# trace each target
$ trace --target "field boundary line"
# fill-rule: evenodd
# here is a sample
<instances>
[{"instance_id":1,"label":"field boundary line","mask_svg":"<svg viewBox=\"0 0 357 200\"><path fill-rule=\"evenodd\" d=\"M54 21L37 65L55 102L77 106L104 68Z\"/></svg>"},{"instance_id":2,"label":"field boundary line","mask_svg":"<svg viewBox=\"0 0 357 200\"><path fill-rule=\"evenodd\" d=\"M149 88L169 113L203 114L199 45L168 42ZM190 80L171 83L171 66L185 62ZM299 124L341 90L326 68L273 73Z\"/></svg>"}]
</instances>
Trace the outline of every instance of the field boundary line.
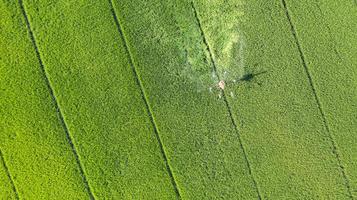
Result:
<instances>
[{"instance_id":1,"label":"field boundary line","mask_svg":"<svg viewBox=\"0 0 357 200\"><path fill-rule=\"evenodd\" d=\"M16 187L12 176L9 170L7 165L3 154L1 150L0 151L0 158L3 164L3 166L5 170L7 176L10 182L12 189L15 194L15 198L18 200L20 199L19 196L18 192Z\"/></svg>"},{"instance_id":2,"label":"field boundary line","mask_svg":"<svg viewBox=\"0 0 357 200\"><path fill-rule=\"evenodd\" d=\"M322 105L319 99L316 89L314 85L313 80L308 67L306 61L305 57L296 32L296 29L291 19L287 5L285 0L282 0L283 7L287 18L290 25L291 32L292 34L298 50L302 64L308 77L310 88L311 86L314 96L315 100L317 104L325 129L326 129L328 138L329 138L332 145L332 151L338 163L339 168L345 183L349 197L354 200L352 193L350 183L343 166L340 157L335 141L330 131L330 128L328 124L327 119L324 112L322 108Z\"/></svg>"},{"instance_id":3,"label":"field boundary line","mask_svg":"<svg viewBox=\"0 0 357 200\"><path fill-rule=\"evenodd\" d=\"M77 151L75 146L73 142L73 139L70 133L67 125L64 119L64 117L55 95L48 77L48 75L45 68L36 42L35 37L31 28L30 22L27 15L26 10L23 4L23 0L19 0L20 7L25 20L28 31L29 36L35 51L37 57L39 62L43 77L45 79L46 85L50 93L52 100L55 105L56 111L58 115L61 124L65 132L68 142L75 157L76 162L79 168L79 171L83 181L86 189L91 200L95 200L94 194L93 194L88 181L82 165Z\"/></svg>"},{"instance_id":4,"label":"field boundary line","mask_svg":"<svg viewBox=\"0 0 357 200\"><path fill-rule=\"evenodd\" d=\"M259 200L262 199L258 185L253 174L251 166L245 149L239 132L238 127L234 119L232 112L232 110L227 99L227 97L224 90L222 90L222 96L228 111L230 118L235 130L236 134L237 134L239 143L241 148L243 152L244 158L245 159L248 170L248 172L250 175L256 190L258 197ZM208 42L203 29L199 15L195 6L194 1L191 1L191 5L197 22L201 33L201 36L208 52L210 58L209 58L213 66L213 68L214 72L219 80L220 80L220 76L218 73L217 66L212 54L211 48Z\"/></svg>"},{"instance_id":5,"label":"field boundary line","mask_svg":"<svg viewBox=\"0 0 357 200\"><path fill-rule=\"evenodd\" d=\"M139 86L142 99L144 101L148 116L153 127L156 139L157 139L161 153L162 155L169 175L177 197L179 199L181 199L181 196L180 191L175 178L172 171L169 161L167 157L165 149L158 130L158 127L154 119L153 113L149 105L148 100L145 93L143 84L138 74L136 67L134 63L134 59L130 49L128 45L128 41L125 34L123 27L117 14L116 13L113 2L112 0L108 0L110 5L110 9L112 14L120 37L123 43L126 52L128 56L129 64L131 68L134 75L136 84Z\"/></svg>"}]
</instances>

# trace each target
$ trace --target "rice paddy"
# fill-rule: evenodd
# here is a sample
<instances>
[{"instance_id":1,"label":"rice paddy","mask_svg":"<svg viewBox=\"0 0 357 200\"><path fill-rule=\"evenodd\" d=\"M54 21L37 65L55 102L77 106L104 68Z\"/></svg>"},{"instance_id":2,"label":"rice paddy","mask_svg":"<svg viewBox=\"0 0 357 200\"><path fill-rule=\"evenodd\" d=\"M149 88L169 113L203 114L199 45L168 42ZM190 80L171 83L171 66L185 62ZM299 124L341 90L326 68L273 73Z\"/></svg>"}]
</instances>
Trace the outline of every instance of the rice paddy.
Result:
<instances>
[{"instance_id":1,"label":"rice paddy","mask_svg":"<svg viewBox=\"0 0 357 200\"><path fill-rule=\"evenodd\" d=\"M139 0L125 1L113 0L87 1L22 0L16 1L0 0L0 199L353 199L357 198L357 26L357 5L351 0L334 1L330 0L297 1L287 0L272 1L222 0Z\"/></svg>"}]
</instances>

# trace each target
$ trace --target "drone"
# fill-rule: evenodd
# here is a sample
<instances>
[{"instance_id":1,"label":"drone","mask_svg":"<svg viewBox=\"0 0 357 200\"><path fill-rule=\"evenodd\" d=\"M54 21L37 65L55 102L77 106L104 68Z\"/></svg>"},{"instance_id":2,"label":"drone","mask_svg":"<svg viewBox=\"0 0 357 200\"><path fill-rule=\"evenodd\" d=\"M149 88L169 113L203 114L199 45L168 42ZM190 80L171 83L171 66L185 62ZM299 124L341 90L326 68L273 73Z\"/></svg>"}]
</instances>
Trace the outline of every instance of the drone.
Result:
<instances>
[{"instance_id":1,"label":"drone","mask_svg":"<svg viewBox=\"0 0 357 200\"><path fill-rule=\"evenodd\" d=\"M240 79L236 80L229 81L221 80L216 84L215 83L215 88L219 89L220 90L224 90L227 84L228 85L229 85L233 83L242 82L248 82L252 81L255 77L261 75L265 73L267 73L267 71L262 71L264 72L254 73L256 74L252 73L248 73L242 76ZM209 89L212 90L212 88Z\"/></svg>"}]
</instances>

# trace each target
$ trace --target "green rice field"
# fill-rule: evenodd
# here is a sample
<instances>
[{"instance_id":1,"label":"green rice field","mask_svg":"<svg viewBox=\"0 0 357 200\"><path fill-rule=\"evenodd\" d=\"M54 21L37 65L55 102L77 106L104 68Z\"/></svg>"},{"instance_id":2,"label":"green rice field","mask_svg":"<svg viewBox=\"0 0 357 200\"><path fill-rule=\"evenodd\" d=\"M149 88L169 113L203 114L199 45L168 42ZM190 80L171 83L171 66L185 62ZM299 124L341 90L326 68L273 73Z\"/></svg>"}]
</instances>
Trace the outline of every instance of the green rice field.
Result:
<instances>
[{"instance_id":1,"label":"green rice field","mask_svg":"<svg viewBox=\"0 0 357 200\"><path fill-rule=\"evenodd\" d=\"M288 200L292 199L351 200L357 199L357 0L146 0L0 0L0 200L63 200L88 199L92 200L117 199L191 199L198 200L231 199Z\"/></svg>"}]
</instances>

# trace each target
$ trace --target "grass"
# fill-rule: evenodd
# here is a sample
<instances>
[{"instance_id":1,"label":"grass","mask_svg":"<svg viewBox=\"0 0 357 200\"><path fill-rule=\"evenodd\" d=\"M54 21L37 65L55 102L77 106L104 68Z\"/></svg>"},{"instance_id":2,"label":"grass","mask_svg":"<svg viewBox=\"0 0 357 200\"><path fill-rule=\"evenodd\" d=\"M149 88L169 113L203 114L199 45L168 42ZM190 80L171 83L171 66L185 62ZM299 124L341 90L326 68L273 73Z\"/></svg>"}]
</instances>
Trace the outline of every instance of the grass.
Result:
<instances>
[{"instance_id":1,"label":"grass","mask_svg":"<svg viewBox=\"0 0 357 200\"><path fill-rule=\"evenodd\" d=\"M14 199L18 198L18 196L16 188L14 185L13 181L8 169L7 164L6 164L1 151L0 152L0 156L2 167L1 165L0 172L0 184L1 182L0 189L0 198L5 199Z\"/></svg>"},{"instance_id":2,"label":"grass","mask_svg":"<svg viewBox=\"0 0 357 200\"><path fill-rule=\"evenodd\" d=\"M306 6L306 2L301 2L289 2L292 20L296 26L297 33L300 39L301 46L304 48L304 55L320 102L331 137L335 144L335 152L338 157L341 168L341 172L345 176L346 184L349 188L350 195L356 197L357 193L357 148L355 144L357 143L356 133L357 127L357 116L356 112L357 106L357 98L356 87L352 87L357 83L357 71L356 67L357 59L354 52L357 52L356 44L357 40L356 33L352 30L357 30L357 26L353 22L357 16L353 2L343 0L340 4L332 1L330 5L321 1L317 1Z\"/></svg>"},{"instance_id":3,"label":"grass","mask_svg":"<svg viewBox=\"0 0 357 200\"><path fill-rule=\"evenodd\" d=\"M1 133L0 146L2 154L1 169L7 171L11 176L13 180L0 189L2 191L7 191L15 189L19 197L24 197L30 199L45 198L54 199L59 197L68 199L74 196L84 199L88 197L79 170L67 139L57 111L53 102L33 47L26 28L26 24L21 12L20 6L15 2L3 2L1 4L1 25L2 29L1 34L2 41L1 46L1 96ZM3 166L7 165L7 170Z\"/></svg>"},{"instance_id":4,"label":"grass","mask_svg":"<svg viewBox=\"0 0 357 200\"><path fill-rule=\"evenodd\" d=\"M356 153L356 90L356 57L355 15L353 2L334 3L284 0L271 2L260 0L253 1L237 0L217 1L192 0L148 1L134 0L80 1L0 1L1 74L0 83L0 135L0 198L9 199L266 199L353 199L356 195L357 182ZM219 89L218 82L223 79L227 85L224 90Z\"/></svg>"},{"instance_id":5,"label":"grass","mask_svg":"<svg viewBox=\"0 0 357 200\"><path fill-rule=\"evenodd\" d=\"M158 198L174 198L175 194L159 145L142 98L140 94L140 89L135 81L126 52L110 11L110 5L107 1L93 3L86 6L76 2L61 2L48 6L52 1L46 1L36 4L27 0L24 6L29 19L45 70L59 105L61 112L78 154L78 158L83 167L84 175L88 181L89 193L98 198L139 198L154 196ZM46 24L42 22L56 18L55 23Z\"/></svg>"},{"instance_id":6,"label":"grass","mask_svg":"<svg viewBox=\"0 0 357 200\"><path fill-rule=\"evenodd\" d=\"M245 69L241 71L251 72L268 71L264 76L256 77L256 82L248 82L226 89L225 94L233 93L238 94L235 98L225 95L234 118L235 123L239 125L238 129L242 138L243 144L246 150L247 157L252 167L252 171L260 191L262 198L282 199L289 198L347 198L348 194L344 184L344 180L339 171L336 159L331 150L331 144L315 101L313 92L298 53L283 6L279 2L269 3L263 1L251 2L242 5L239 1L234 8L245 10L242 16L235 17L226 10L224 15L220 18L211 13L219 13L222 8L219 2L207 4L197 1L196 5L207 42L211 48L225 46L221 41L231 40L226 32L221 34L218 30L228 30L232 21L240 20L236 28L237 32L232 32L232 37L238 37L245 41L246 45L244 55ZM213 61L218 69L225 65L224 58L231 59L212 51ZM243 29L245 34L241 37L239 29ZM222 18L226 23L219 23ZM274 33L266 32L269 28ZM260 8L266 12L259 12ZM239 61L240 57L233 59ZM227 68L228 73L233 73ZM231 1L232 5L237 1ZM230 12L238 12L234 10Z\"/></svg>"},{"instance_id":7,"label":"grass","mask_svg":"<svg viewBox=\"0 0 357 200\"><path fill-rule=\"evenodd\" d=\"M174 2L163 3L159 1L152 1L148 3L137 1L127 4L115 0L114 4L118 17L122 21L123 31L127 39L134 63L138 72L139 78L142 82L151 108L160 134L182 198L208 198L233 197L238 194L243 198L253 198L257 196L248 171L236 133L223 103L214 96L208 93L198 93L196 82L181 74L187 66L184 55L184 50L179 46L181 33L172 19ZM155 14L154 10L162 10L161 15ZM239 179L239 187L228 187L236 184ZM210 74L211 70L206 66L206 73ZM134 20L137 23L126 23ZM176 6L184 6L177 3ZM150 37L159 35L161 37ZM134 13L144 13L139 15ZM146 12L142 11L144 7Z\"/></svg>"}]
</instances>

